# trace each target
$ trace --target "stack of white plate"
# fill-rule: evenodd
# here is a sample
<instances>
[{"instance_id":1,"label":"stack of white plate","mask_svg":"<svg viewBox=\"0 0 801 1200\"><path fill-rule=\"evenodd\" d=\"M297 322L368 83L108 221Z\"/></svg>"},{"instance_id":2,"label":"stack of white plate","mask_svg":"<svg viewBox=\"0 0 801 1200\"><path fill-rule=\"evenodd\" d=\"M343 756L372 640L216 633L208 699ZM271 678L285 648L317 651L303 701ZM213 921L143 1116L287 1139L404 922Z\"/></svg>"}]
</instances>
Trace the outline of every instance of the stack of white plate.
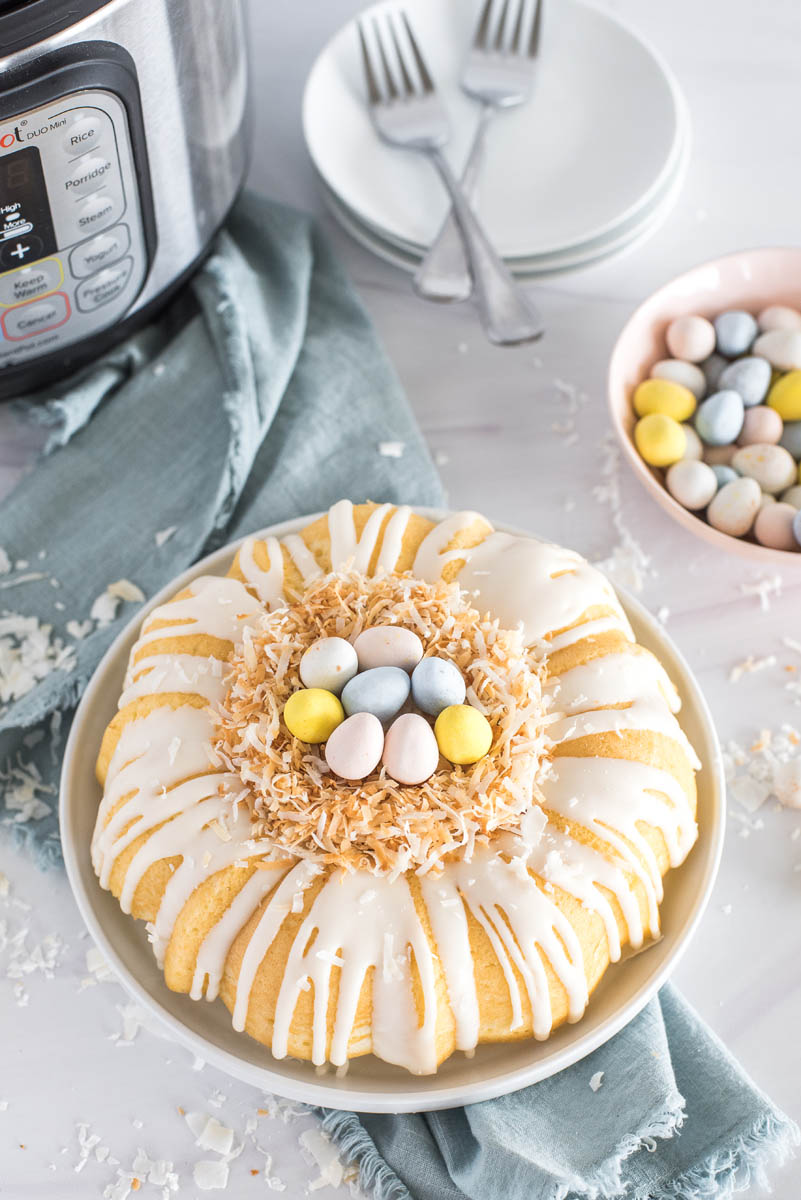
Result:
<instances>
[{"instance_id":1,"label":"stack of white plate","mask_svg":"<svg viewBox=\"0 0 801 1200\"><path fill-rule=\"evenodd\" d=\"M689 157L690 129L685 102L672 75L658 56L632 33L609 16L574 0L544 0L544 20L530 101L500 114L490 129L475 205L493 242L516 275L540 277L588 265L641 241L663 222L679 193ZM386 146L374 132L364 101L364 80L355 24L350 23L334 36L315 61L306 86L303 108L304 135L329 209L350 234L377 255L411 271L417 267L446 215L448 201L436 173L423 155ZM452 120L452 134L445 153L458 171L467 157L480 108L459 87L460 68L477 21L482 0L402 0ZM363 15L366 19L387 6L381 3Z\"/></svg>"}]
</instances>

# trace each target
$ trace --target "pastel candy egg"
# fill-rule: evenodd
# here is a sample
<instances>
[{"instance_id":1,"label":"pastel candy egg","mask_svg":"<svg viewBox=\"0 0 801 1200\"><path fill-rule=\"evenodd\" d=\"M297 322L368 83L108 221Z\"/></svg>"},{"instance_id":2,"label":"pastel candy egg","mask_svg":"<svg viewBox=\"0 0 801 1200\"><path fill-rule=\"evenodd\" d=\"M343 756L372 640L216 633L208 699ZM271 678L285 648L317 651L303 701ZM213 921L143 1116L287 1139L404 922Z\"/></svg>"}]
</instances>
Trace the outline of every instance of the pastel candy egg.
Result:
<instances>
[{"instance_id":1,"label":"pastel candy egg","mask_svg":"<svg viewBox=\"0 0 801 1200\"><path fill-rule=\"evenodd\" d=\"M766 396L771 382L772 368L766 359L756 356L748 356L726 365L720 373L718 379L718 386L723 389L736 391L741 397L745 406L749 407L762 403Z\"/></svg>"},{"instance_id":2,"label":"pastel candy egg","mask_svg":"<svg viewBox=\"0 0 801 1200\"><path fill-rule=\"evenodd\" d=\"M396 719L387 731L383 753L383 765L391 778L404 785L420 784L430 777L436 769L439 761L439 749L436 738L428 722L418 714L406 713Z\"/></svg>"},{"instance_id":3,"label":"pastel candy egg","mask_svg":"<svg viewBox=\"0 0 801 1200\"><path fill-rule=\"evenodd\" d=\"M760 499L759 511L766 507L777 504L777 500L775 496L767 492L763 492Z\"/></svg>"},{"instance_id":4,"label":"pastel candy egg","mask_svg":"<svg viewBox=\"0 0 801 1200\"><path fill-rule=\"evenodd\" d=\"M426 657L414 669L411 679L412 698L417 707L424 712L435 717L446 707L464 703L466 690L463 676L454 663L437 657Z\"/></svg>"},{"instance_id":5,"label":"pastel candy egg","mask_svg":"<svg viewBox=\"0 0 801 1200\"><path fill-rule=\"evenodd\" d=\"M731 466L722 464L716 464L711 466L717 482L718 489L724 486L728 483L739 478L738 474Z\"/></svg>"},{"instance_id":6,"label":"pastel candy egg","mask_svg":"<svg viewBox=\"0 0 801 1200\"><path fill-rule=\"evenodd\" d=\"M777 379L769 391L767 403L770 407L776 410L784 421L792 422L801 420L801 370L792 370Z\"/></svg>"},{"instance_id":7,"label":"pastel candy egg","mask_svg":"<svg viewBox=\"0 0 801 1200\"><path fill-rule=\"evenodd\" d=\"M300 661L299 669L300 677L306 688L317 688L324 689L338 695L344 686L358 672L358 659L353 646L343 638L335 637L317 639L304 653Z\"/></svg>"},{"instance_id":8,"label":"pastel candy egg","mask_svg":"<svg viewBox=\"0 0 801 1200\"><path fill-rule=\"evenodd\" d=\"M799 546L801 546L801 509L797 510L793 522L793 532L795 539Z\"/></svg>"},{"instance_id":9,"label":"pastel candy egg","mask_svg":"<svg viewBox=\"0 0 801 1200\"><path fill-rule=\"evenodd\" d=\"M450 762L459 765L467 765L476 762L489 751L492 741L492 729L486 717L475 708L465 704L448 706L438 715L434 729L440 752Z\"/></svg>"},{"instance_id":10,"label":"pastel candy egg","mask_svg":"<svg viewBox=\"0 0 801 1200\"><path fill-rule=\"evenodd\" d=\"M707 511L707 519L712 526L720 531L733 536L744 536L750 529L759 510L761 491L757 482L750 478L739 478L724 485L712 500Z\"/></svg>"},{"instance_id":11,"label":"pastel candy egg","mask_svg":"<svg viewBox=\"0 0 801 1200\"><path fill-rule=\"evenodd\" d=\"M760 510L754 523L754 535L759 543L770 548L780 550L797 550L798 546L793 531L793 523L798 511L791 505L784 503L775 503Z\"/></svg>"},{"instance_id":12,"label":"pastel candy egg","mask_svg":"<svg viewBox=\"0 0 801 1200\"><path fill-rule=\"evenodd\" d=\"M666 482L669 491L682 506L693 511L704 508L716 493L718 486L716 477L711 467L701 461L683 460L672 465L667 471Z\"/></svg>"},{"instance_id":13,"label":"pastel candy egg","mask_svg":"<svg viewBox=\"0 0 801 1200\"><path fill-rule=\"evenodd\" d=\"M758 333L757 320L749 313L742 310L730 310L717 315L713 322L716 336L716 350L722 355L731 358L744 354L750 347Z\"/></svg>"},{"instance_id":14,"label":"pastel candy egg","mask_svg":"<svg viewBox=\"0 0 801 1200\"><path fill-rule=\"evenodd\" d=\"M725 446L707 446L704 450L703 457L703 461L713 467L720 465L730 466L732 460L738 448L736 444L732 444Z\"/></svg>"},{"instance_id":15,"label":"pastel candy egg","mask_svg":"<svg viewBox=\"0 0 801 1200\"><path fill-rule=\"evenodd\" d=\"M701 403L695 415L695 428L702 440L709 445L727 445L735 441L742 428L744 417L744 406L741 397L733 390L717 391Z\"/></svg>"},{"instance_id":16,"label":"pastel candy egg","mask_svg":"<svg viewBox=\"0 0 801 1200\"><path fill-rule=\"evenodd\" d=\"M715 330L712 324L702 316L686 315L675 319L666 329L666 343L672 356L693 363L698 363L707 358L715 348Z\"/></svg>"},{"instance_id":17,"label":"pastel candy egg","mask_svg":"<svg viewBox=\"0 0 801 1200\"><path fill-rule=\"evenodd\" d=\"M668 380L688 388L695 396L698 401L706 391L706 378L700 367L695 364L676 359L664 359L656 363L651 369L651 378Z\"/></svg>"},{"instance_id":18,"label":"pastel candy egg","mask_svg":"<svg viewBox=\"0 0 801 1200\"><path fill-rule=\"evenodd\" d=\"M775 410L764 405L758 405L745 411L743 425L738 440L738 446L745 446L757 443L770 444L778 443L783 431L783 423L780 416Z\"/></svg>"},{"instance_id":19,"label":"pastel candy egg","mask_svg":"<svg viewBox=\"0 0 801 1200\"><path fill-rule=\"evenodd\" d=\"M796 509L801 509L801 485L794 485L782 494L781 501L790 504Z\"/></svg>"},{"instance_id":20,"label":"pastel candy egg","mask_svg":"<svg viewBox=\"0 0 801 1200\"><path fill-rule=\"evenodd\" d=\"M690 417L696 409L696 398L691 390L678 383L660 379L648 379L639 384L633 395L633 406L637 415L641 417L653 413L663 413L680 422Z\"/></svg>"},{"instance_id":21,"label":"pastel candy egg","mask_svg":"<svg viewBox=\"0 0 801 1200\"><path fill-rule=\"evenodd\" d=\"M797 467L789 452L776 445L758 443L743 447L736 452L731 465L739 474L755 480L763 491L771 493L782 491L793 485L796 480Z\"/></svg>"},{"instance_id":22,"label":"pastel candy egg","mask_svg":"<svg viewBox=\"0 0 801 1200\"><path fill-rule=\"evenodd\" d=\"M361 712L370 712L384 724L395 716L408 698L410 689L409 675L404 669L394 666L385 666L367 670L353 677L345 686L342 693L342 705L348 716Z\"/></svg>"},{"instance_id":23,"label":"pastel candy egg","mask_svg":"<svg viewBox=\"0 0 801 1200\"><path fill-rule=\"evenodd\" d=\"M795 329L774 329L760 335L755 342L752 348L754 354L764 357L774 367L783 371L789 371L801 368L801 330Z\"/></svg>"},{"instance_id":24,"label":"pastel candy egg","mask_svg":"<svg viewBox=\"0 0 801 1200\"><path fill-rule=\"evenodd\" d=\"M690 423L685 423L681 425L685 435L685 449L682 458L684 460L701 460L703 457L704 447L694 427Z\"/></svg>"},{"instance_id":25,"label":"pastel candy egg","mask_svg":"<svg viewBox=\"0 0 801 1200\"><path fill-rule=\"evenodd\" d=\"M686 437L682 425L666 414L652 413L641 418L637 423L634 430L634 440L641 457L651 466L667 466L681 459L686 447Z\"/></svg>"},{"instance_id":26,"label":"pastel candy egg","mask_svg":"<svg viewBox=\"0 0 801 1200\"><path fill-rule=\"evenodd\" d=\"M704 373L707 385L707 393L712 393L718 390L720 378L723 372L729 364L727 360L717 353L713 353L700 365Z\"/></svg>"},{"instance_id":27,"label":"pastel candy egg","mask_svg":"<svg viewBox=\"0 0 801 1200\"><path fill-rule=\"evenodd\" d=\"M384 732L380 721L371 712L360 712L346 718L329 736L325 749L325 759L330 770L342 779L353 781L363 780L375 770L382 756L384 745Z\"/></svg>"},{"instance_id":28,"label":"pastel candy egg","mask_svg":"<svg viewBox=\"0 0 801 1200\"><path fill-rule=\"evenodd\" d=\"M317 744L327 741L331 735L344 718L343 707L338 698L331 692L318 688L296 690L287 700L283 712L284 721L290 733L301 741L311 744Z\"/></svg>"},{"instance_id":29,"label":"pastel candy egg","mask_svg":"<svg viewBox=\"0 0 801 1200\"><path fill-rule=\"evenodd\" d=\"M419 637L412 631L399 626L386 625L365 629L355 640L353 645L358 657L359 666L362 671L383 667L396 667L410 673L423 656L423 646Z\"/></svg>"},{"instance_id":30,"label":"pastel candy egg","mask_svg":"<svg viewBox=\"0 0 801 1200\"><path fill-rule=\"evenodd\" d=\"M764 332L784 329L801 330L801 312L787 306L779 305L773 305L767 307L760 312L757 319L759 329Z\"/></svg>"},{"instance_id":31,"label":"pastel candy egg","mask_svg":"<svg viewBox=\"0 0 801 1200\"><path fill-rule=\"evenodd\" d=\"M783 431L779 444L789 451L796 461L801 460L801 420L797 421L785 422Z\"/></svg>"}]
</instances>

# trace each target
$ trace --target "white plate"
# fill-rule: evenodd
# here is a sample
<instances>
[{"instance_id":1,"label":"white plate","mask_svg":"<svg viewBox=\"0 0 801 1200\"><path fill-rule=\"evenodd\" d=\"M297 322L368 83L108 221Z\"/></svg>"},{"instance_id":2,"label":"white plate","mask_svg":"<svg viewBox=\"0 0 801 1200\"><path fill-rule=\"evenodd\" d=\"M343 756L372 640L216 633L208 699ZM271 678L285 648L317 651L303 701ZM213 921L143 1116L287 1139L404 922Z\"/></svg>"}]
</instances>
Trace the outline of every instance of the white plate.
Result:
<instances>
[{"instance_id":1,"label":"white plate","mask_svg":"<svg viewBox=\"0 0 801 1200\"><path fill-rule=\"evenodd\" d=\"M226 572L238 543L218 550L176 579L149 602L114 642L98 667L77 710L64 758L60 800L61 835L68 876L80 911L91 934L135 1000L167 1026L172 1036L209 1063L261 1089L312 1104L370 1112L426 1111L489 1099L541 1080L576 1062L610 1038L640 1011L673 971L706 906L718 866L724 831L724 791L718 742L707 706L688 668L660 625L638 602L622 593L621 600L639 640L659 656L679 689L683 704L683 723L704 765L698 779L699 839L685 864L668 877L662 909L663 939L645 952L610 968L599 985L581 1022L558 1029L546 1042L528 1041L478 1047L473 1059L457 1052L433 1075L419 1078L370 1056L354 1060L346 1077L318 1073L311 1064L290 1059L275 1060L261 1044L233 1030L230 1015L222 1003L197 1002L168 990L153 956L143 924L122 913L116 900L98 884L90 862L90 842L101 792L94 775L94 763L105 726L115 713L129 653L145 614L201 574ZM279 537L299 530L315 517L303 517L263 531ZM437 520L447 513L420 509Z\"/></svg>"},{"instance_id":2,"label":"white plate","mask_svg":"<svg viewBox=\"0 0 801 1200\"><path fill-rule=\"evenodd\" d=\"M674 170L681 133L680 92L664 64L635 35L608 16L573 0L544 0L545 12L536 86L531 102L500 115L489 135L476 205L495 246L504 257L529 257L557 252L605 233L649 202ZM313 66L304 93L303 124L308 148L319 174L343 204L389 239L421 248L429 245L446 212L446 196L430 164L420 155L383 145L373 130L364 103L364 86L354 23L349 23L332 38ZM452 118L452 135L446 150L455 168L462 167L472 136L479 107L458 86L461 61L473 35L480 0L410 0L405 6Z\"/></svg>"}]
</instances>

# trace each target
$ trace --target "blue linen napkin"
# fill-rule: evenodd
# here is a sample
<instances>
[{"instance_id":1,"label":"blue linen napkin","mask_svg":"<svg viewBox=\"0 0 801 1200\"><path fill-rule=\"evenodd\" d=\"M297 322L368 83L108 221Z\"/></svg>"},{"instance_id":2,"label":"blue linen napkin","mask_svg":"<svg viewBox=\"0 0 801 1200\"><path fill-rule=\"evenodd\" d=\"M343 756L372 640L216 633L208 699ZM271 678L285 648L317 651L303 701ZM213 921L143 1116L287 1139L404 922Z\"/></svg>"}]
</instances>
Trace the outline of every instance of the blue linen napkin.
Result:
<instances>
[{"instance_id":1,"label":"blue linen napkin","mask_svg":"<svg viewBox=\"0 0 801 1200\"><path fill-rule=\"evenodd\" d=\"M28 409L32 417L51 423L50 453L0 508L0 539L13 569L0 554L0 689L0 778L0 823L37 851L43 864L60 857L54 807L60 759L71 711L101 654L137 608L134 600L95 603L113 582L127 579L148 597L215 545L271 523L328 506L343 495L417 504L443 504L442 488L393 374L362 309L308 218L246 194L189 290L151 327ZM798 1130L745 1076L717 1040L673 991L666 989L637 1019L593 1055L557 1076L505 1098L435 1114L378 1117L326 1111L322 1121L345 1155L359 1160L363 1187L378 1200L559 1200L618 1196L666 1198L721 1196L755 1178L799 1140ZM400 459L378 453L383 441L404 443ZM600 1087L594 1092L589 1081L600 1071Z\"/></svg>"}]
</instances>

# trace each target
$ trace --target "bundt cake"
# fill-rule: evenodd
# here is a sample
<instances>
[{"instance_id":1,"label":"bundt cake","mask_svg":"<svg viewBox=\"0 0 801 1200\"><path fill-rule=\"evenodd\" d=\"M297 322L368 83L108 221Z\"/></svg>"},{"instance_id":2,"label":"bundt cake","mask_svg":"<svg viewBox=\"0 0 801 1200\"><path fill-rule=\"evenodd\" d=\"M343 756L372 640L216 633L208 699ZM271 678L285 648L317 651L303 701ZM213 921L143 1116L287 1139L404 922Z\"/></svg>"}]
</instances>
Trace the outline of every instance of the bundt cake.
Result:
<instances>
[{"instance_id":1,"label":"bundt cake","mask_svg":"<svg viewBox=\"0 0 801 1200\"><path fill-rule=\"evenodd\" d=\"M419 1074L432 1072L455 1050L528 1037L544 1039L564 1021L578 1021L607 965L658 935L663 874L683 861L695 841L696 757L676 718L679 696L659 661L637 641L607 579L574 553L534 539L497 532L477 513L463 511L436 524L408 508L343 501L295 535L246 539L225 577L203 576L147 616L130 656L124 691L100 747L96 774L103 790L91 850L98 879L133 917L144 920L168 987L196 999L221 997L235 1025L281 1056L341 1065L367 1052ZM418 636L424 656L452 662L464 678L464 700L491 726L491 748L473 763L440 760L426 781L401 783L380 763L364 779L343 779L328 768L323 746L294 737L283 718L284 705L300 687L300 658L321 637L355 642L365 628L401 626Z\"/></svg>"}]
</instances>

